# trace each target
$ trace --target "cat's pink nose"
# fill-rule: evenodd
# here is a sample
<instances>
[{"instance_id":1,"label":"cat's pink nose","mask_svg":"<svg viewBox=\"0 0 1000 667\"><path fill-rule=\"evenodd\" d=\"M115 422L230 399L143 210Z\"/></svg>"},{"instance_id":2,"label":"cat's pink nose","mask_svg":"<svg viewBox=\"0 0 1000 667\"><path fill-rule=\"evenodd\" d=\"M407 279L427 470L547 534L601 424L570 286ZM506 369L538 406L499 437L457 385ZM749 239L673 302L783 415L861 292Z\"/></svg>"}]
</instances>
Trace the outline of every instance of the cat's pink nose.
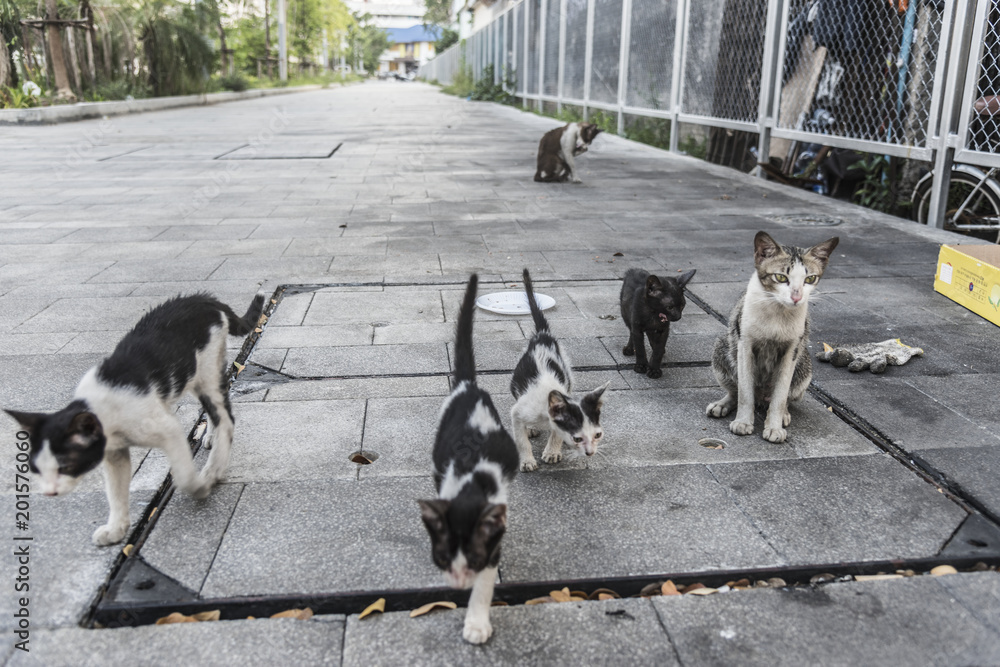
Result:
<instances>
[{"instance_id":1,"label":"cat's pink nose","mask_svg":"<svg viewBox=\"0 0 1000 667\"><path fill-rule=\"evenodd\" d=\"M803 295L792 292L791 296L791 300L796 304L801 301Z\"/></svg>"}]
</instances>

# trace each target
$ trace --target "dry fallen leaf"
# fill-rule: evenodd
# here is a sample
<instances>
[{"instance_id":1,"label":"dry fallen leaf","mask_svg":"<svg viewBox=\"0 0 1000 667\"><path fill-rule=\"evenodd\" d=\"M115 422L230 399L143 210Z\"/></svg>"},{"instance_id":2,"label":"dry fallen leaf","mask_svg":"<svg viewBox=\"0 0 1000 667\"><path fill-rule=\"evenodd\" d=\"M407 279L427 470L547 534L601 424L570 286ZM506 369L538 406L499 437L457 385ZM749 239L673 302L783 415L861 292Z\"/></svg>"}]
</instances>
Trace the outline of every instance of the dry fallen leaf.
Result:
<instances>
[{"instance_id":1,"label":"dry fallen leaf","mask_svg":"<svg viewBox=\"0 0 1000 667\"><path fill-rule=\"evenodd\" d=\"M134 547L134 545L132 544L127 544L122 550L123 554L127 557L131 557L130 556Z\"/></svg>"},{"instance_id":2,"label":"dry fallen leaf","mask_svg":"<svg viewBox=\"0 0 1000 667\"><path fill-rule=\"evenodd\" d=\"M687 594L700 589L705 588L705 585L700 583L693 583L686 586L680 590L685 594Z\"/></svg>"},{"instance_id":3,"label":"dry fallen leaf","mask_svg":"<svg viewBox=\"0 0 1000 667\"><path fill-rule=\"evenodd\" d=\"M510 605L505 601L499 600L494 600L491 604L492 607L505 607Z\"/></svg>"},{"instance_id":4,"label":"dry fallen leaf","mask_svg":"<svg viewBox=\"0 0 1000 667\"><path fill-rule=\"evenodd\" d=\"M673 582L670 580L668 580L662 584L660 588L661 595L667 596L680 595L680 593Z\"/></svg>"},{"instance_id":5,"label":"dry fallen leaf","mask_svg":"<svg viewBox=\"0 0 1000 667\"><path fill-rule=\"evenodd\" d=\"M598 588L591 593L589 597L590 600L607 599L620 599L621 596L613 590L606 588ZM602 598L602 596L609 596L606 598Z\"/></svg>"},{"instance_id":6,"label":"dry fallen leaf","mask_svg":"<svg viewBox=\"0 0 1000 667\"><path fill-rule=\"evenodd\" d=\"M903 574L876 574L874 575L857 575L853 578L857 581L873 581L903 578Z\"/></svg>"},{"instance_id":7,"label":"dry fallen leaf","mask_svg":"<svg viewBox=\"0 0 1000 667\"><path fill-rule=\"evenodd\" d=\"M236 367L237 371L237 375L245 369L245 365L241 364L237 362L233 362L234 367Z\"/></svg>"},{"instance_id":8,"label":"dry fallen leaf","mask_svg":"<svg viewBox=\"0 0 1000 667\"><path fill-rule=\"evenodd\" d=\"M431 602L411 611L409 616L412 618L424 615L425 614L436 608L453 609L457 609L457 604L450 601L438 601L434 602Z\"/></svg>"},{"instance_id":9,"label":"dry fallen leaf","mask_svg":"<svg viewBox=\"0 0 1000 667\"><path fill-rule=\"evenodd\" d=\"M535 598L526 601L524 604L527 605L534 605L555 602L552 597L546 596Z\"/></svg>"},{"instance_id":10,"label":"dry fallen leaf","mask_svg":"<svg viewBox=\"0 0 1000 667\"><path fill-rule=\"evenodd\" d=\"M830 352L835 351L833 347L824 342L825 343L822 343L824 352Z\"/></svg>"},{"instance_id":11,"label":"dry fallen leaf","mask_svg":"<svg viewBox=\"0 0 1000 667\"><path fill-rule=\"evenodd\" d=\"M620 257L624 256L624 254L620 252L616 252L612 255L615 257Z\"/></svg>"},{"instance_id":12,"label":"dry fallen leaf","mask_svg":"<svg viewBox=\"0 0 1000 667\"><path fill-rule=\"evenodd\" d=\"M359 616L359 620L364 618L375 612L379 612L381 613L385 611L385 598L380 598L364 609Z\"/></svg>"},{"instance_id":13,"label":"dry fallen leaf","mask_svg":"<svg viewBox=\"0 0 1000 667\"><path fill-rule=\"evenodd\" d=\"M260 327L256 327L254 330L255 333L260 333L262 332L262 328Z\"/></svg>"},{"instance_id":14,"label":"dry fallen leaf","mask_svg":"<svg viewBox=\"0 0 1000 667\"><path fill-rule=\"evenodd\" d=\"M652 583L643 587L640 592L640 597L647 597L661 594L660 593L660 583Z\"/></svg>"},{"instance_id":15,"label":"dry fallen leaf","mask_svg":"<svg viewBox=\"0 0 1000 667\"><path fill-rule=\"evenodd\" d=\"M696 589L687 591L686 594L701 596L713 594L717 593L718 589L701 586L703 587Z\"/></svg>"},{"instance_id":16,"label":"dry fallen leaf","mask_svg":"<svg viewBox=\"0 0 1000 667\"><path fill-rule=\"evenodd\" d=\"M599 593L598 596L598 600L602 601L616 599L613 595L606 593Z\"/></svg>"},{"instance_id":17,"label":"dry fallen leaf","mask_svg":"<svg viewBox=\"0 0 1000 667\"><path fill-rule=\"evenodd\" d=\"M715 438L703 438L698 441L699 445L705 448L710 449L717 450L725 448L725 441Z\"/></svg>"},{"instance_id":18,"label":"dry fallen leaf","mask_svg":"<svg viewBox=\"0 0 1000 667\"><path fill-rule=\"evenodd\" d=\"M951 574L957 574L957 570L953 566L949 565L940 565L935 567L930 570L930 574L935 576L939 576Z\"/></svg>"},{"instance_id":19,"label":"dry fallen leaf","mask_svg":"<svg viewBox=\"0 0 1000 667\"><path fill-rule=\"evenodd\" d=\"M280 612L269 617L273 619L278 618L291 618L299 620L307 620L313 616L313 612L310 607L303 609L291 609Z\"/></svg>"},{"instance_id":20,"label":"dry fallen leaf","mask_svg":"<svg viewBox=\"0 0 1000 667\"><path fill-rule=\"evenodd\" d=\"M551 598L557 602L567 602L571 601L572 596L567 586L561 590L551 591L549 595Z\"/></svg>"},{"instance_id":21,"label":"dry fallen leaf","mask_svg":"<svg viewBox=\"0 0 1000 667\"><path fill-rule=\"evenodd\" d=\"M174 612L167 616L157 620L155 624L159 625L208 621L215 621L219 620L221 614L220 610L210 610L212 611L199 612L190 616L182 614L179 612Z\"/></svg>"}]
</instances>

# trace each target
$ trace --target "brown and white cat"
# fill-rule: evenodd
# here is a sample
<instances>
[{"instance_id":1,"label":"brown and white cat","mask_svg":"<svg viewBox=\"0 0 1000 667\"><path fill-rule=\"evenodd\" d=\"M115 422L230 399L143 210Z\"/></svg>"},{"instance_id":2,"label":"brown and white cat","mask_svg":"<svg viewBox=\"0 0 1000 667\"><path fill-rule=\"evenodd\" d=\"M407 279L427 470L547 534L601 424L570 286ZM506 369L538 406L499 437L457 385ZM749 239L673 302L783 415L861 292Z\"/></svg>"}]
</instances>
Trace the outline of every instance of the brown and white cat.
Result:
<instances>
[{"instance_id":1,"label":"brown and white cat","mask_svg":"<svg viewBox=\"0 0 1000 667\"><path fill-rule=\"evenodd\" d=\"M748 435L754 431L755 404L768 404L763 433L764 439L774 443L784 442L787 436L785 428L791 421L787 403L800 399L810 383L812 367L807 347L809 334L808 302L810 295L822 276L839 239L834 237L807 249L779 245L766 233L760 230L754 238L754 258L756 271L730 315L728 331L716 340L712 362L714 374L726 395L706 407L707 416L719 418L726 416L736 406L737 413L729 428L735 435Z\"/></svg>"},{"instance_id":2,"label":"brown and white cat","mask_svg":"<svg viewBox=\"0 0 1000 667\"><path fill-rule=\"evenodd\" d=\"M576 173L574 158L588 150L591 143L602 130L592 123L570 123L562 127L551 130L542 137L539 144L536 173L533 179L537 182L565 182L582 183Z\"/></svg>"}]
</instances>

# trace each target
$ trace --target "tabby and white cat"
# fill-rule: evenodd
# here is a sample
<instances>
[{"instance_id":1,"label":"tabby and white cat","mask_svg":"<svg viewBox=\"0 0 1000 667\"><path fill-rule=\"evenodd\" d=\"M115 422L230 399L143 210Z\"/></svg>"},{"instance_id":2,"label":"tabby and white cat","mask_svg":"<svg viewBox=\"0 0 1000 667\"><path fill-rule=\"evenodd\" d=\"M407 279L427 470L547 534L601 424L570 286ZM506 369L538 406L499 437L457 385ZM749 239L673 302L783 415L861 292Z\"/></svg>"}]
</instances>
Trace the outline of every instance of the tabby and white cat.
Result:
<instances>
[{"instance_id":1,"label":"tabby and white cat","mask_svg":"<svg viewBox=\"0 0 1000 667\"><path fill-rule=\"evenodd\" d=\"M228 466L234 424L226 383L226 335L246 336L256 326L264 307L264 296L256 296L243 318L236 315L232 309L206 293L173 298L149 311L120 341L111 355L84 375L70 404L54 414L7 411L30 435L29 467L40 479L41 491L48 496L65 495L74 489L83 475L104 462L110 515L107 523L93 532L92 541L101 547L122 541L129 527L130 446L155 447L165 451L176 487L198 498L206 497L215 483L222 478ZM185 392L197 397L213 423L213 448L201 475L196 471L187 438L174 413L176 403Z\"/></svg>"},{"instance_id":2,"label":"tabby and white cat","mask_svg":"<svg viewBox=\"0 0 1000 667\"><path fill-rule=\"evenodd\" d=\"M556 463L561 460L563 443L577 448L589 457L596 452L603 435L600 419L604 393L611 381L587 394L578 401L571 396L572 380L571 367L558 342L552 335L547 322L536 302L528 269L523 270L523 280L530 310L534 321L535 331L515 369L511 382L511 391L516 401L511 411L513 435L519 451L521 471L535 471L539 467L532 451L528 431L549 430L548 443L543 451L542 460L547 463Z\"/></svg>"},{"instance_id":3,"label":"tabby and white cat","mask_svg":"<svg viewBox=\"0 0 1000 667\"><path fill-rule=\"evenodd\" d=\"M754 238L754 257L756 272L751 276L748 286L731 313L727 332L716 341L712 362L714 374L727 395L707 406L707 416L719 418L726 416L736 406L737 413L729 428L735 435L748 435L754 431L755 404L768 404L763 433L764 439L774 443L784 442L787 436L785 428L791 420L787 402L801 399L811 381L812 365L807 349L809 333L808 303L810 295L822 276L840 239L835 237L807 249L779 245L766 233L760 230Z\"/></svg>"},{"instance_id":4,"label":"tabby and white cat","mask_svg":"<svg viewBox=\"0 0 1000 667\"><path fill-rule=\"evenodd\" d=\"M456 330L454 388L443 404L433 451L434 476L438 499L418 501L422 511L422 518L430 536L434 563L443 571L447 583L454 588L472 588L462 636L471 644L485 643L493 633L489 615L507 517L507 487L517 473L518 456L515 444L501 424L499 415L488 393L476 386L472 331L478 277L474 273L469 281L460 311Z\"/></svg>"}]
</instances>

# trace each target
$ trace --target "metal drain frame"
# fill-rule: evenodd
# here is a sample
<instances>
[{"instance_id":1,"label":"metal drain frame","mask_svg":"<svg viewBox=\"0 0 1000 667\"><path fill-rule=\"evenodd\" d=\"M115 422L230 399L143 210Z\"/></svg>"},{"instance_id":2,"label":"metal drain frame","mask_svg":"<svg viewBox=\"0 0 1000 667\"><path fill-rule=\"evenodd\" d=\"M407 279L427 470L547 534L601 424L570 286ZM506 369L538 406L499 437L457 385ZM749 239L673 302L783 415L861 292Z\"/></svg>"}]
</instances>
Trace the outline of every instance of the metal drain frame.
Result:
<instances>
[{"instance_id":1,"label":"metal drain frame","mask_svg":"<svg viewBox=\"0 0 1000 667\"><path fill-rule=\"evenodd\" d=\"M814 382L808 392L859 433L940 491L969 513L937 555L924 558L789 566L741 570L721 570L524 583L498 584L494 599L515 605L563 587L587 590L610 588L624 597L636 596L649 583L669 579L680 585L699 582L713 587L744 578L758 580L780 577L790 585L806 585L816 574L831 574L837 577L889 573L901 570L927 571L940 564L950 564L959 569L1000 565L1000 521L974 498L949 483L944 475L917 457L910 456L879 431L837 401ZM435 600L451 600L463 606L469 593L446 588L406 589L327 594L254 596L204 599L146 563L141 556L141 548L174 493L172 479L169 473L126 542L134 545L131 556L120 553L81 626L106 628L147 625L175 611L187 614L218 609L223 620L263 617L291 608L311 607L316 614L355 614L378 597L386 598L386 611L404 611ZM269 319L284 297L332 287L357 287L462 286L464 282L423 283L378 281L372 282L279 285L265 305L264 313ZM235 361L243 367L266 329L267 321L247 337ZM685 288L686 296L705 312L726 325L726 318ZM619 279L543 280L547 283L608 283ZM204 417L203 413L188 436L195 455L202 444L193 437ZM630 368L629 363L611 366L583 367L574 370L620 370ZM132 593L131 588L152 591L160 583L167 592L167 599L152 593ZM708 367L709 361L665 364L669 367ZM293 377L261 366L266 374L275 374L293 380L329 379ZM226 380L230 389L240 373L231 366ZM484 375L510 373L499 370L480 372ZM419 375L450 376L450 371ZM154 585L141 588L148 581Z\"/></svg>"}]
</instances>

